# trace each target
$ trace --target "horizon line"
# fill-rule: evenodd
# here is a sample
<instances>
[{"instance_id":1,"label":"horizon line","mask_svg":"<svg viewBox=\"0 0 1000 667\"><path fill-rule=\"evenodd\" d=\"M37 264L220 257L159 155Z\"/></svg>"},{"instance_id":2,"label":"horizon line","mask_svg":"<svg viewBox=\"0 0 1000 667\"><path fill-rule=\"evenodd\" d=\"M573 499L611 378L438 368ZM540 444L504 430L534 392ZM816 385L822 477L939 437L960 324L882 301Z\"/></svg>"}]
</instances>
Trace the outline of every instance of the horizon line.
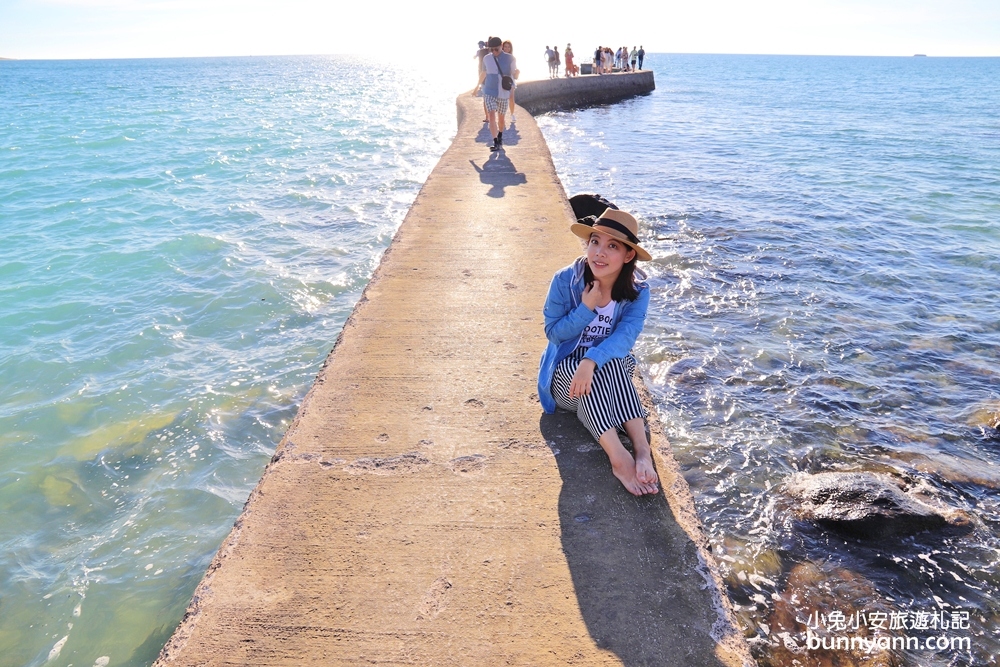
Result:
<instances>
[{"instance_id":1,"label":"horizon line","mask_svg":"<svg viewBox=\"0 0 1000 667\"><path fill-rule=\"evenodd\" d=\"M101 61L202 59L290 57L359 57L352 53L267 53L261 54L195 55L165 56L121 56L99 57L35 57L21 58L0 56L0 61L36 62L41 61ZM782 53L737 53L715 52L650 52L646 55L711 56L748 56L793 57L852 58L907 58L920 57L942 59L981 59L1000 58L1000 55L934 55L927 53L916 53L905 55L838 54Z\"/></svg>"}]
</instances>

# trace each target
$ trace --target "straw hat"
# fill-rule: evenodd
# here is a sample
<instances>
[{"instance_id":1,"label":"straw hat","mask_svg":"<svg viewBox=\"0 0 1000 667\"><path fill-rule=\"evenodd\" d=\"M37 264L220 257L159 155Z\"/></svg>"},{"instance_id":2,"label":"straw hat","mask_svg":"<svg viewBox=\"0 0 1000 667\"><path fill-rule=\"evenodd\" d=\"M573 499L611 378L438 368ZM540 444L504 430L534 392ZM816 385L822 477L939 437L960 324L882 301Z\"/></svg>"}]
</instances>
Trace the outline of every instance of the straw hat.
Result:
<instances>
[{"instance_id":1,"label":"straw hat","mask_svg":"<svg viewBox=\"0 0 1000 667\"><path fill-rule=\"evenodd\" d=\"M596 231L620 240L634 250L639 260L650 261L651 255L639 245L637 236L638 224L635 218L627 212L609 208L602 213L600 217L595 220L592 226L578 222L571 225L570 229L576 235L588 241L592 232Z\"/></svg>"}]
</instances>

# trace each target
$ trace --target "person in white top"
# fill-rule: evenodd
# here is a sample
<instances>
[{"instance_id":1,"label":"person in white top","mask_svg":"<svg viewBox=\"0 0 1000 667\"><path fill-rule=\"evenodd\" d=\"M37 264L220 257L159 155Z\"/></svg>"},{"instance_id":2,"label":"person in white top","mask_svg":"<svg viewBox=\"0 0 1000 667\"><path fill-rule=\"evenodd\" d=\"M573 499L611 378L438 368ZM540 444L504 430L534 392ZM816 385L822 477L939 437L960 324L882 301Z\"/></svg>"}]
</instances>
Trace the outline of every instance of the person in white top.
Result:
<instances>
[{"instance_id":1,"label":"person in white top","mask_svg":"<svg viewBox=\"0 0 1000 667\"><path fill-rule=\"evenodd\" d=\"M648 261L652 256L638 244L638 223L629 213L608 208L591 225L581 221L571 226L571 232L587 241L586 254L554 275L543 310L548 345L539 365L539 399L545 412L551 414L558 408L574 412L608 456L613 472L628 492L637 496L659 493L658 479L645 430L646 411L632 382L636 362L631 350L643 328L649 303L649 287L635 265L637 260ZM618 428L626 432L633 445L632 454L625 448L618 434Z\"/></svg>"}]
</instances>

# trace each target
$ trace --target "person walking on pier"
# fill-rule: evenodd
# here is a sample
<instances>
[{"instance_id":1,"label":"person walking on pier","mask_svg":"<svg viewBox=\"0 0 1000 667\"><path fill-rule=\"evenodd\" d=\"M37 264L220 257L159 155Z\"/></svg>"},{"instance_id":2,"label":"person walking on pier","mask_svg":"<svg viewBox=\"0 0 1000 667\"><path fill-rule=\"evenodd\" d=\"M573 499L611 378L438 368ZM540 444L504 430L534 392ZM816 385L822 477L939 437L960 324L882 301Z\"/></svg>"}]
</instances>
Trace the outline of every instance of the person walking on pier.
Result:
<instances>
[{"instance_id":1,"label":"person walking on pier","mask_svg":"<svg viewBox=\"0 0 1000 667\"><path fill-rule=\"evenodd\" d=\"M478 58L478 67L477 76L481 78L484 71L484 65L483 60L485 56L489 54L489 49L486 47L487 41L479 41L478 45L479 47L477 52L474 58ZM483 107L484 111L484 123L488 122L488 112L487 112L484 99ZM478 90L478 82L477 84L477 92Z\"/></svg>"},{"instance_id":2,"label":"person walking on pier","mask_svg":"<svg viewBox=\"0 0 1000 667\"><path fill-rule=\"evenodd\" d=\"M508 104L512 126L516 121L515 114L515 92L519 75L519 71L516 67L516 59L515 57L513 68L510 75L513 79L513 84L510 91L509 104ZM504 40L501 47L503 52L513 57L513 49L511 40Z\"/></svg>"},{"instance_id":3,"label":"person walking on pier","mask_svg":"<svg viewBox=\"0 0 1000 667\"><path fill-rule=\"evenodd\" d=\"M490 52L483 60L485 66L475 92L482 91L487 113L490 132L493 139L491 151L498 151L502 145L502 134L505 127L505 120L510 92L513 87L513 72L515 68L515 61L513 56L502 51L502 40L498 37L490 37L487 46Z\"/></svg>"},{"instance_id":4,"label":"person walking on pier","mask_svg":"<svg viewBox=\"0 0 1000 667\"><path fill-rule=\"evenodd\" d=\"M634 45L631 51L630 57L631 65L631 69L634 70L636 69L638 54Z\"/></svg>"},{"instance_id":5,"label":"person walking on pier","mask_svg":"<svg viewBox=\"0 0 1000 667\"><path fill-rule=\"evenodd\" d=\"M637 53L638 59L638 69L640 70L642 69L645 52L641 44Z\"/></svg>"},{"instance_id":6,"label":"person walking on pier","mask_svg":"<svg viewBox=\"0 0 1000 667\"><path fill-rule=\"evenodd\" d=\"M649 287L641 271L636 271L636 260L648 261L652 257L638 244L636 219L624 211L608 208L590 225L579 222L572 225L570 231L587 241L586 254L555 273L543 309L545 332L549 342L540 362L538 392L545 413L554 413L557 407L574 412L608 455L614 474L629 492L637 496L658 493L658 478L653 466L650 446L645 429L646 412L632 383L636 362L631 350L644 326L649 300ZM633 443L634 457L623 445L616 431L622 428Z\"/></svg>"},{"instance_id":7,"label":"person walking on pier","mask_svg":"<svg viewBox=\"0 0 1000 667\"><path fill-rule=\"evenodd\" d=\"M545 56L548 64L549 70L549 78L553 78L555 69L555 62L556 54L554 48L550 48L547 44L545 49Z\"/></svg>"}]
</instances>

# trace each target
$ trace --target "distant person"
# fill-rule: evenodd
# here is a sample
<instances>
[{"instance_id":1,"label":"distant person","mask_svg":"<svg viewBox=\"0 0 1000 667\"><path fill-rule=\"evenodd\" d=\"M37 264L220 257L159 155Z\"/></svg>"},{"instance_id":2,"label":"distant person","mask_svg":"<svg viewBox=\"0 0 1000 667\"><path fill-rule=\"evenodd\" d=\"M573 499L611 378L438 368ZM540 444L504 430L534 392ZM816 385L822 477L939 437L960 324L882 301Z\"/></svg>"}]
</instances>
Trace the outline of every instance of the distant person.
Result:
<instances>
[{"instance_id":1,"label":"distant person","mask_svg":"<svg viewBox=\"0 0 1000 667\"><path fill-rule=\"evenodd\" d=\"M625 72L630 71L629 62L629 51L627 46L621 46L622 54L622 68Z\"/></svg>"},{"instance_id":2,"label":"distant person","mask_svg":"<svg viewBox=\"0 0 1000 667\"><path fill-rule=\"evenodd\" d=\"M519 76L519 71L516 66L516 57L514 60L513 71L511 75L514 80L513 86L510 91L509 104L508 104L510 116L510 120L512 124L516 121L515 114L515 97L516 83ZM502 51L507 54L513 56L513 50L512 43L509 39L502 42Z\"/></svg>"},{"instance_id":3,"label":"distant person","mask_svg":"<svg viewBox=\"0 0 1000 667\"><path fill-rule=\"evenodd\" d=\"M622 63L623 62L622 49L620 46L615 52L615 67L621 69L623 68Z\"/></svg>"},{"instance_id":4,"label":"distant person","mask_svg":"<svg viewBox=\"0 0 1000 667\"><path fill-rule=\"evenodd\" d=\"M579 72L579 68L574 61L574 55L570 44L568 43L564 53L565 71L565 77L577 76Z\"/></svg>"},{"instance_id":5,"label":"distant person","mask_svg":"<svg viewBox=\"0 0 1000 667\"><path fill-rule=\"evenodd\" d=\"M594 71L598 74L602 74L602 60L603 48L602 46L598 46L594 54Z\"/></svg>"},{"instance_id":6,"label":"distant person","mask_svg":"<svg viewBox=\"0 0 1000 667\"><path fill-rule=\"evenodd\" d=\"M486 41L479 41L478 46L479 48L474 58L478 58L478 63L477 82L479 78L480 80L484 70L483 58L489 53L489 49L486 47L487 43ZM484 123L488 123L488 113L486 112L485 99L483 104L484 112ZM477 91L478 89L478 82L477 84Z\"/></svg>"},{"instance_id":7,"label":"distant person","mask_svg":"<svg viewBox=\"0 0 1000 667\"><path fill-rule=\"evenodd\" d=\"M640 45L637 55L638 55L638 69L641 70L643 66L643 62L645 54L644 48Z\"/></svg>"},{"instance_id":8,"label":"distant person","mask_svg":"<svg viewBox=\"0 0 1000 667\"><path fill-rule=\"evenodd\" d=\"M557 46L553 46L554 65L554 69L553 76L558 79L559 76L559 70L561 65L560 56L559 50Z\"/></svg>"},{"instance_id":9,"label":"distant person","mask_svg":"<svg viewBox=\"0 0 1000 667\"><path fill-rule=\"evenodd\" d=\"M631 351L644 326L649 302L649 287L636 267L636 260L650 261L651 257L637 242L638 224L634 217L626 212L609 208L589 225L577 221L569 229L587 242L585 255L554 274L543 309L544 328L548 343L539 366L538 393L544 412L551 414L558 408L574 412L607 454L614 474L630 493L637 496L658 493L658 482L645 429L646 413L632 380L636 363ZM624 448L617 432L621 427L632 442L634 455Z\"/></svg>"},{"instance_id":10,"label":"distant person","mask_svg":"<svg viewBox=\"0 0 1000 667\"><path fill-rule=\"evenodd\" d=\"M631 66L633 70L636 69L638 54L637 50L633 45L630 56Z\"/></svg>"},{"instance_id":11,"label":"distant person","mask_svg":"<svg viewBox=\"0 0 1000 667\"><path fill-rule=\"evenodd\" d=\"M511 87L506 89L502 85L505 78L509 76L512 84L512 73L516 64L512 55L502 52L502 40L498 37L491 37L487 43L490 53L484 59L484 71L481 75L477 90L482 92L493 143L490 148L491 152L500 150L502 146L502 134L505 127L505 117L507 110Z\"/></svg>"},{"instance_id":12,"label":"distant person","mask_svg":"<svg viewBox=\"0 0 1000 667\"><path fill-rule=\"evenodd\" d=\"M553 78L554 74L555 60L555 51L546 44L545 51L545 55L549 70L549 78Z\"/></svg>"}]
</instances>

